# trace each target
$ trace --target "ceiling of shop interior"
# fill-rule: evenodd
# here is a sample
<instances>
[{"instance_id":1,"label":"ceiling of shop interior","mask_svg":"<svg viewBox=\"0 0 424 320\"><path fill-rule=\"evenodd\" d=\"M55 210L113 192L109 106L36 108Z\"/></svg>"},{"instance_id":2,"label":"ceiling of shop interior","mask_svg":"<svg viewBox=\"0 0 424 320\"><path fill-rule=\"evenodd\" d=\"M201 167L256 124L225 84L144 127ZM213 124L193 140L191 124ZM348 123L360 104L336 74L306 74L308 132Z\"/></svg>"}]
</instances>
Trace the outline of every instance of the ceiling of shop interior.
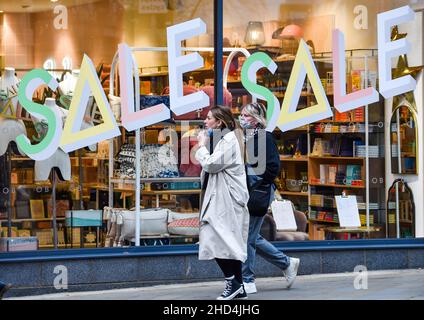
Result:
<instances>
[{"instance_id":1,"label":"ceiling of shop interior","mask_svg":"<svg viewBox=\"0 0 424 320\"><path fill-rule=\"evenodd\" d=\"M52 2L49 0L0 0L0 10L2 10L6 13L11 12L34 12L45 11L53 9L56 5L64 5L69 7L73 6L80 5L97 2L103 0L60 0L56 2Z\"/></svg>"}]
</instances>

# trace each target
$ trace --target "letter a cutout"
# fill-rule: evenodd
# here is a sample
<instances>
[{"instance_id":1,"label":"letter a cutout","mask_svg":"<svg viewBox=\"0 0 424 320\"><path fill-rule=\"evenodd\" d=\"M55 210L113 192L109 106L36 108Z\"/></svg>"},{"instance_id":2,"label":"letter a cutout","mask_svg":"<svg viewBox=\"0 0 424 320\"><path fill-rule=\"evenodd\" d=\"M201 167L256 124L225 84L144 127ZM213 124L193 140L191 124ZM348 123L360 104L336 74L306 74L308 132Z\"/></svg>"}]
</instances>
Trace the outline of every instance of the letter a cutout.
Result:
<instances>
[{"instance_id":1,"label":"letter a cutout","mask_svg":"<svg viewBox=\"0 0 424 320\"><path fill-rule=\"evenodd\" d=\"M106 140L119 136L120 132L113 115L111 109L99 80L92 62L88 56L84 55L79 78L76 87L73 99L72 99L67 119L64 128L60 146L65 152L69 152ZM87 129L80 130L85 112L90 93L90 88L92 92L103 119L103 123Z\"/></svg>"},{"instance_id":2,"label":"letter a cutout","mask_svg":"<svg viewBox=\"0 0 424 320\"><path fill-rule=\"evenodd\" d=\"M277 125L282 131L286 131L317 121L330 117L333 115L318 74L314 64L309 50L304 40L301 39L294 64L281 110ZM306 76L307 74L317 101L317 105L311 106L296 112L303 85Z\"/></svg>"}]
</instances>

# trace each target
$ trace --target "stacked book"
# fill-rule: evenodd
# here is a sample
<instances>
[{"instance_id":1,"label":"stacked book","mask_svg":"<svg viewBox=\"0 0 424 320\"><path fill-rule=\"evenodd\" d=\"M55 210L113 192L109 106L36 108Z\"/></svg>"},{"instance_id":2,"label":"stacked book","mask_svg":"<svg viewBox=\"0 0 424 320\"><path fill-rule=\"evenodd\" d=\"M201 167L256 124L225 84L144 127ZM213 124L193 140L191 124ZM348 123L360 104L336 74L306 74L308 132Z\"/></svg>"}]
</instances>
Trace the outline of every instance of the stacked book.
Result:
<instances>
[{"instance_id":1,"label":"stacked book","mask_svg":"<svg viewBox=\"0 0 424 320\"><path fill-rule=\"evenodd\" d=\"M310 205L312 206L319 207L323 207L324 205L324 199L322 195L316 194L312 194L314 195L311 195Z\"/></svg>"},{"instance_id":2,"label":"stacked book","mask_svg":"<svg viewBox=\"0 0 424 320\"><path fill-rule=\"evenodd\" d=\"M369 209L372 210L379 210L380 208L380 207L379 203L369 203Z\"/></svg>"},{"instance_id":3,"label":"stacked book","mask_svg":"<svg viewBox=\"0 0 424 320\"><path fill-rule=\"evenodd\" d=\"M384 146L373 145L369 145L368 148L368 157L371 158L378 158L384 155ZM358 157L365 157L367 156L366 147L365 145L355 145L354 155Z\"/></svg>"},{"instance_id":4,"label":"stacked book","mask_svg":"<svg viewBox=\"0 0 424 320\"><path fill-rule=\"evenodd\" d=\"M369 209L372 210L379 210L380 208L380 207L379 203L369 203ZM362 202L358 202L358 209L361 210L366 210L366 203Z\"/></svg>"},{"instance_id":5,"label":"stacked book","mask_svg":"<svg viewBox=\"0 0 424 320\"><path fill-rule=\"evenodd\" d=\"M335 184L336 182L337 165L333 164L329 165L330 164L320 164L320 183L325 184Z\"/></svg>"},{"instance_id":6,"label":"stacked book","mask_svg":"<svg viewBox=\"0 0 424 320\"><path fill-rule=\"evenodd\" d=\"M338 215L338 214L333 212L323 211L311 210L309 214L309 219L313 220L317 220L333 222L339 222Z\"/></svg>"},{"instance_id":7,"label":"stacked book","mask_svg":"<svg viewBox=\"0 0 424 320\"><path fill-rule=\"evenodd\" d=\"M341 113L336 110L335 113L335 118L334 116L335 121L344 122L363 122L365 118L365 114L364 107L361 107L354 110Z\"/></svg>"},{"instance_id":8,"label":"stacked book","mask_svg":"<svg viewBox=\"0 0 424 320\"><path fill-rule=\"evenodd\" d=\"M360 214L360 218L361 224L362 226L366 226L367 225L366 220L366 214ZM374 224L374 217L375 216L371 215L369 217L369 224L372 225Z\"/></svg>"},{"instance_id":9,"label":"stacked book","mask_svg":"<svg viewBox=\"0 0 424 320\"><path fill-rule=\"evenodd\" d=\"M359 165L347 165L346 168L346 185L362 185L362 179L361 170L361 166Z\"/></svg>"}]
</instances>

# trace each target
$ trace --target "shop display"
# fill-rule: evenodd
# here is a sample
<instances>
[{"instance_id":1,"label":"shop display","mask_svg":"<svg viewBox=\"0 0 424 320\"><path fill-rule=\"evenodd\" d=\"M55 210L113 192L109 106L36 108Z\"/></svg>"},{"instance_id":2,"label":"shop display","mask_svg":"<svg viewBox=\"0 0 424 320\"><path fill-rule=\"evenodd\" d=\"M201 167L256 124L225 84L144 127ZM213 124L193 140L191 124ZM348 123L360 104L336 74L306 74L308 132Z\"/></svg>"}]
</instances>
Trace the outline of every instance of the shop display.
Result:
<instances>
[{"instance_id":1,"label":"shop display","mask_svg":"<svg viewBox=\"0 0 424 320\"><path fill-rule=\"evenodd\" d=\"M417 148L419 140L418 138L417 123L417 118L412 108L408 105L402 105L395 109L392 115L390 126L391 156L391 172L395 174L418 174L418 155Z\"/></svg>"},{"instance_id":2,"label":"shop display","mask_svg":"<svg viewBox=\"0 0 424 320\"><path fill-rule=\"evenodd\" d=\"M170 178L179 177L178 167L178 163L171 147L165 143L164 145L158 144L154 144L150 145L142 145L141 148L140 160L141 168L141 178ZM119 168L115 170L114 176L123 179L127 178L135 179L136 175L135 166L136 157L135 150L135 145L131 144L123 144L119 152L116 161L119 165Z\"/></svg>"},{"instance_id":3,"label":"shop display","mask_svg":"<svg viewBox=\"0 0 424 320\"><path fill-rule=\"evenodd\" d=\"M180 213L174 212L168 209L160 208L142 209L140 212L140 236L143 238L153 238L168 237L171 235L178 235L197 236L199 233L199 213ZM125 241L134 242L135 240L136 214L134 210L128 210L120 208L115 208L105 207L103 211L103 216L108 222L108 226L105 247L113 246L114 247L119 247L124 245Z\"/></svg>"},{"instance_id":4,"label":"shop display","mask_svg":"<svg viewBox=\"0 0 424 320\"><path fill-rule=\"evenodd\" d=\"M198 236L199 234L199 219L200 218L197 217L193 218L188 218L176 220L168 224L168 231L170 234L179 235L194 236Z\"/></svg>"},{"instance_id":5,"label":"shop display","mask_svg":"<svg viewBox=\"0 0 424 320\"><path fill-rule=\"evenodd\" d=\"M415 206L413 193L407 182L402 179L396 179L393 183L388 192L386 219L386 236L389 238L411 238L415 237L415 225L416 217Z\"/></svg>"},{"instance_id":6,"label":"shop display","mask_svg":"<svg viewBox=\"0 0 424 320\"><path fill-rule=\"evenodd\" d=\"M0 238L0 252L5 252L26 251L30 251L37 250L38 248L38 241L37 237L16 237L10 238L4 237L6 238Z\"/></svg>"}]
</instances>

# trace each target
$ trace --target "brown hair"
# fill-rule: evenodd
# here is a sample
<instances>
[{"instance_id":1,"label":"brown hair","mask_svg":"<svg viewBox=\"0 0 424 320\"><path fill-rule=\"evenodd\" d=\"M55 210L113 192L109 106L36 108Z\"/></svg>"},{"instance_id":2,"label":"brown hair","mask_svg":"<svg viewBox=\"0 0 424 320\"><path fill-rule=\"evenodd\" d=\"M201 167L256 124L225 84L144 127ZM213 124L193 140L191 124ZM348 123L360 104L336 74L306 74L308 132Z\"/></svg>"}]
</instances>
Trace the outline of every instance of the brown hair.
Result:
<instances>
[{"instance_id":1,"label":"brown hair","mask_svg":"<svg viewBox=\"0 0 424 320\"><path fill-rule=\"evenodd\" d=\"M216 105L210 109L213 117L217 120L221 120L222 124L220 129L222 130L226 129L234 132L238 141L241 153L243 156L244 152L243 131L235 120L230 107L220 105Z\"/></svg>"},{"instance_id":2,"label":"brown hair","mask_svg":"<svg viewBox=\"0 0 424 320\"><path fill-rule=\"evenodd\" d=\"M224 129L226 128L232 131L237 128L236 127L237 125L235 120L232 114L232 112L230 108L226 106L216 105L210 109L212 115L216 120L220 120L222 124L220 129Z\"/></svg>"}]
</instances>

